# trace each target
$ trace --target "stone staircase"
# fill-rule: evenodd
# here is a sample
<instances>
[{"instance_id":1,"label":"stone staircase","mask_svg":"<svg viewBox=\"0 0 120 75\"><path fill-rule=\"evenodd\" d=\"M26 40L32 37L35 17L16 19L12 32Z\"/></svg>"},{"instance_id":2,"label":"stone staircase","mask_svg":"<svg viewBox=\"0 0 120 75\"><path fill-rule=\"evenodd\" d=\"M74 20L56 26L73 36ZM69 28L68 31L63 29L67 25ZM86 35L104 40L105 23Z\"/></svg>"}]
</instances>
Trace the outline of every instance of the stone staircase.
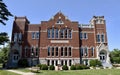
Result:
<instances>
[{"instance_id":1,"label":"stone staircase","mask_svg":"<svg viewBox=\"0 0 120 75\"><path fill-rule=\"evenodd\" d=\"M102 62L103 67L107 67L111 68L112 66L112 64L107 62Z\"/></svg>"}]
</instances>

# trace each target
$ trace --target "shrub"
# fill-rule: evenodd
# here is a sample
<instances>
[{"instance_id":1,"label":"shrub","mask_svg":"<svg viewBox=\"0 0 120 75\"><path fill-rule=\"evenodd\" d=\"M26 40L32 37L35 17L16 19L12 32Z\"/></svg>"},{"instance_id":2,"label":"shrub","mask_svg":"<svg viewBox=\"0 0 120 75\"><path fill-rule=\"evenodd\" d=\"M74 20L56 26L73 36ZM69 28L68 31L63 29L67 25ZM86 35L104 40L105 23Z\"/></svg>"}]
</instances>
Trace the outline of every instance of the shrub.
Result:
<instances>
[{"instance_id":1,"label":"shrub","mask_svg":"<svg viewBox=\"0 0 120 75\"><path fill-rule=\"evenodd\" d=\"M83 69L81 65L79 64L80 65L76 65L76 70L82 70Z\"/></svg>"},{"instance_id":2,"label":"shrub","mask_svg":"<svg viewBox=\"0 0 120 75\"><path fill-rule=\"evenodd\" d=\"M38 64L37 67L39 67L41 70L42 64Z\"/></svg>"},{"instance_id":3,"label":"shrub","mask_svg":"<svg viewBox=\"0 0 120 75\"><path fill-rule=\"evenodd\" d=\"M21 67L28 67L28 63L27 59L20 59L18 62L18 66Z\"/></svg>"},{"instance_id":4,"label":"shrub","mask_svg":"<svg viewBox=\"0 0 120 75\"><path fill-rule=\"evenodd\" d=\"M48 66L46 64L42 64L41 70L48 70Z\"/></svg>"},{"instance_id":5,"label":"shrub","mask_svg":"<svg viewBox=\"0 0 120 75\"><path fill-rule=\"evenodd\" d=\"M68 70L68 66L67 65L63 65L62 70Z\"/></svg>"},{"instance_id":6,"label":"shrub","mask_svg":"<svg viewBox=\"0 0 120 75\"><path fill-rule=\"evenodd\" d=\"M75 65L71 65L70 70L76 70L76 66Z\"/></svg>"},{"instance_id":7,"label":"shrub","mask_svg":"<svg viewBox=\"0 0 120 75\"><path fill-rule=\"evenodd\" d=\"M55 70L55 69L54 65L50 65L49 69L51 70Z\"/></svg>"},{"instance_id":8,"label":"shrub","mask_svg":"<svg viewBox=\"0 0 120 75\"><path fill-rule=\"evenodd\" d=\"M102 66L102 64L99 60L95 59L97 60L90 60L90 66L94 66L94 67L98 66Z\"/></svg>"},{"instance_id":9,"label":"shrub","mask_svg":"<svg viewBox=\"0 0 120 75\"><path fill-rule=\"evenodd\" d=\"M89 67L85 65L81 65L82 69L91 69Z\"/></svg>"}]
</instances>

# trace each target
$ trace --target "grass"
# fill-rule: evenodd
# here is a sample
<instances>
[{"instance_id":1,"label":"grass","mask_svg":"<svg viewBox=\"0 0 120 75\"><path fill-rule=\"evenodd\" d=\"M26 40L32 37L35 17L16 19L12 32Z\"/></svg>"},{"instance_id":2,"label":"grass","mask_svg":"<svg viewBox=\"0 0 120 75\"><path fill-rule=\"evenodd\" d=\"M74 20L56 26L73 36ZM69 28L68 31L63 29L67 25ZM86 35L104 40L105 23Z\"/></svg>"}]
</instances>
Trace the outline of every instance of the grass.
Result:
<instances>
[{"instance_id":1,"label":"grass","mask_svg":"<svg viewBox=\"0 0 120 75\"><path fill-rule=\"evenodd\" d=\"M118 69L101 69L97 70L96 69L92 70L76 70L62 71L38 71L40 72L36 74L38 75L120 75L120 70Z\"/></svg>"},{"instance_id":2,"label":"grass","mask_svg":"<svg viewBox=\"0 0 120 75\"><path fill-rule=\"evenodd\" d=\"M0 70L0 75L19 75L21 74L12 73L14 72L9 72L4 70Z\"/></svg>"},{"instance_id":3,"label":"grass","mask_svg":"<svg viewBox=\"0 0 120 75\"><path fill-rule=\"evenodd\" d=\"M24 68L20 68L18 69L14 69L12 70L16 70L24 72L31 72L31 70Z\"/></svg>"}]
</instances>

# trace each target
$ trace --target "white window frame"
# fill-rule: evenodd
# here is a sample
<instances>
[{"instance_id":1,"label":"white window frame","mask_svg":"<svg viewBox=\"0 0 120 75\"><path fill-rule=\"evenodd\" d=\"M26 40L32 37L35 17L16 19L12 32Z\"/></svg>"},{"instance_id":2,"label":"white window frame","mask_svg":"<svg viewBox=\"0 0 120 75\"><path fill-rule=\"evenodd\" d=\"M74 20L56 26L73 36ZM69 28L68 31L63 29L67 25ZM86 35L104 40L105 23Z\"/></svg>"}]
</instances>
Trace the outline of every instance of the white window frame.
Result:
<instances>
[{"instance_id":1,"label":"white window frame","mask_svg":"<svg viewBox=\"0 0 120 75\"><path fill-rule=\"evenodd\" d=\"M32 34L32 39L35 39L37 37L35 35L37 34L34 32L30 33Z\"/></svg>"}]
</instances>

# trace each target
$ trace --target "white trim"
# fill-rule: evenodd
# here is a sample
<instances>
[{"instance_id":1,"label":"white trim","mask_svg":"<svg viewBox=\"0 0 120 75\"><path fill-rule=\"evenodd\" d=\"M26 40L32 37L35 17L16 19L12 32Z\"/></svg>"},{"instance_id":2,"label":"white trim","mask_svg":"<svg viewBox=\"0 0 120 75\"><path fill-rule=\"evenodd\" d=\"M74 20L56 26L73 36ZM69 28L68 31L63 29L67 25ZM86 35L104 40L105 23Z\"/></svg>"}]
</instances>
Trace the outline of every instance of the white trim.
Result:
<instances>
[{"instance_id":1,"label":"white trim","mask_svg":"<svg viewBox=\"0 0 120 75\"><path fill-rule=\"evenodd\" d=\"M83 33L96 33L93 31L80 31Z\"/></svg>"},{"instance_id":2,"label":"white trim","mask_svg":"<svg viewBox=\"0 0 120 75\"><path fill-rule=\"evenodd\" d=\"M49 42L54 43L69 43L69 40L52 40Z\"/></svg>"}]
</instances>

